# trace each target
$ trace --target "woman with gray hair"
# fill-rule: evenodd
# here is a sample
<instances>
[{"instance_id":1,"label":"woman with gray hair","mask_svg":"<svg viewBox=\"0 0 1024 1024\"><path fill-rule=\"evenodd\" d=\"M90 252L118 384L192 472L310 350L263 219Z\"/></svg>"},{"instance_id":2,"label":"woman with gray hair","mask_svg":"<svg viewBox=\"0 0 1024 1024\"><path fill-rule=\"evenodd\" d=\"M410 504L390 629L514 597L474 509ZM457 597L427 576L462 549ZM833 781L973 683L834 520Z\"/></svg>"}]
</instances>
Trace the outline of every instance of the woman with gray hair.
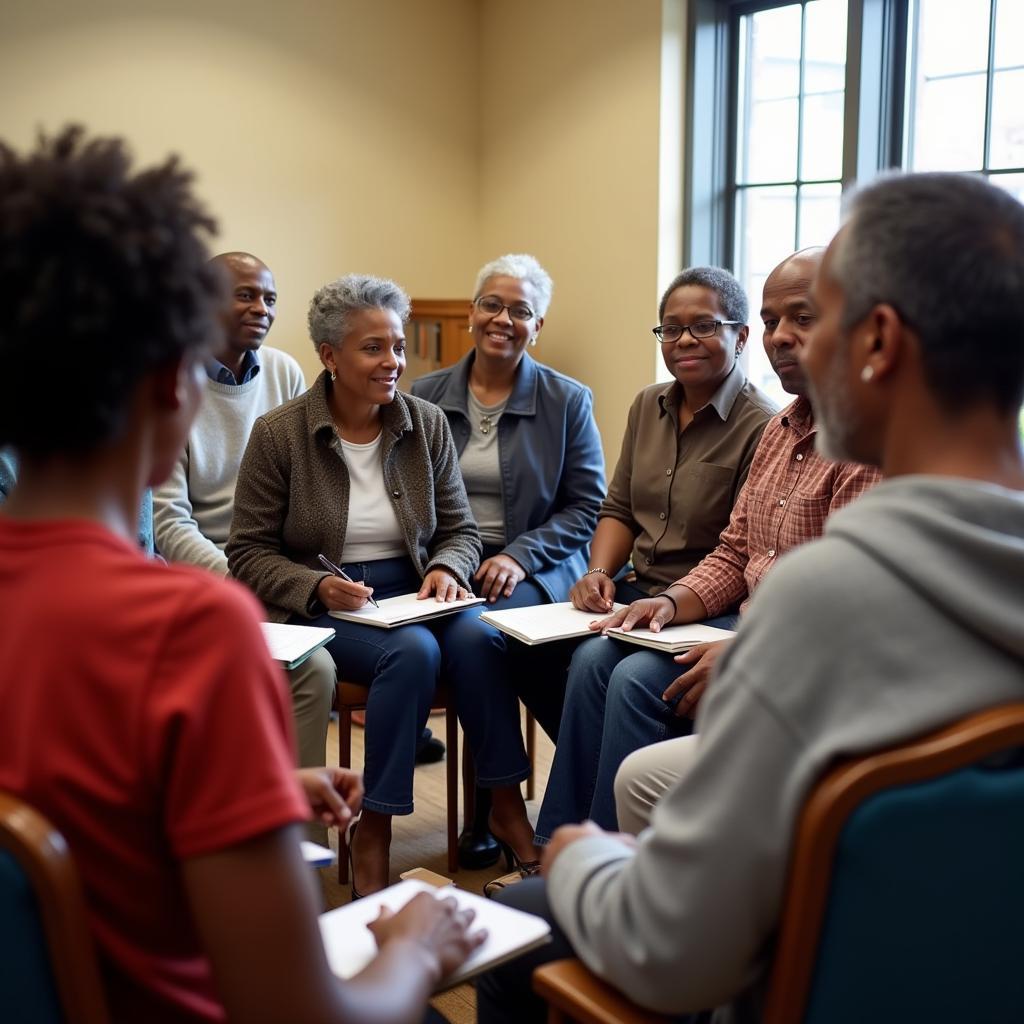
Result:
<instances>
[{"instance_id":1,"label":"woman with gray hair","mask_svg":"<svg viewBox=\"0 0 1024 1024\"><path fill-rule=\"evenodd\" d=\"M371 600L413 592L421 599L452 600L467 593L482 551L445 416L431 404L396 391L406 361L403 325L409 314L409 299L393 281L351 274L319 289L310 304L308 328L325 369L305 394L256 420L241 464L227 554L231 573L263 599L270 619L334 627L336 635L327 647L347 678L369 686L366 716L363 815L350 847L354 897L386 887L392 814L411 814L415 750L439 679L450 683L458 696L460 679L487 679L488 700L459 701L458 711L483 784L493 789L494 819L513 860L535 861L532 831L518 784L530 774L519 728L517 696L506 681L503 654L472 608L425 623L386 630L331 618L328 611L360 609ZM340 566L348 578L324 571L320 555Z\"/></svg>"},{"instance_id":2,"label":"woman with gray hair","mask_svg":"<svg viewBox=\"0 0 1024 1024\"><path fill-rule=\"evenodd\" d=\"M535 361L526 350L536 344L551 298L552 280L533 255L507 254L484 265L478 273L467 324L475 346L458 364L422 377L413 384L412 393L437 404L448 417L469 499L483 542L483 558L473 575L474 590L497 608L567 601L570 587L586 568L588 547L605 487L603 450L593 415L591 391L579 382ZM482 867L497 860L497 848L487 834L488 793L478 793L473 828L460 839L460 862L466 867ZM531 673L519 671L521 696L551 736L556 733L561 704L525 684ZM495 643L505 644L496 631Z\"/></svg>"}]
</instances>

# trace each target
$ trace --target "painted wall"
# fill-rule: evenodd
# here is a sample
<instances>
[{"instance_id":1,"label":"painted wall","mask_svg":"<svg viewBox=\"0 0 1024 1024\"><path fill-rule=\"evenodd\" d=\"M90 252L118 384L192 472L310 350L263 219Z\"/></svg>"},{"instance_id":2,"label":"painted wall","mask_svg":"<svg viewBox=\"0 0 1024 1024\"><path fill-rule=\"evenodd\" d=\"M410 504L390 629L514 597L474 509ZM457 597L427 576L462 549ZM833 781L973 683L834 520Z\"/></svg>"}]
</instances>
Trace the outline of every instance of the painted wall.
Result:
<instances>
[{"instance_id":1,"label":"painted wall","mask_svg":"<svg viewBox=\"0 0 1024 1024\"><path fill-rule=\"evenodd\" d=\"M662 0L588 0L482 0L480 35L480 216L482 249L487 259L506 251L531 251L543 262L555 281L553 301L536 351L540 359L588 384L593 390L609 468L614 466L629 405L637 390L654 380L657 350L649 329L657 321L659 205L659 115Z\"/></svg>"},{"instance_id":2,"label":"painted wall","mask_svg":"<svg viewBox=\"0 0 1024 1024\"><path fill-rule=\"evenodd\" d=\"M298 356L308 377L320 368L305 328L305 309L314 289L329 279L354 269L393 277L417 296L464 294L477 265L478 6L475 0L296 0L285 6L266 0L80 0L6 0L0 42L0 137L22 147L40 127L52 130L73 119L92 130L128 136L138 157L150 162L177 151L198 174L198 190L220 222L219 248L252 250L274 269L280 293L279 316L269 342Z\"/></svg>"},{"instance_id":3,"label":"painted wall","mask_svg":"<svg viewBox=\"0 0 1024 1024\"><path fill-rule=\"evenodd\" d=\"M280 293L279 315L270 342L295 354L309 377L320 368L305 329L305 307L315 287L344 272L358 270L390 276L418 297L468 297L479 264L505 251L535 252L555 278L555 297L536 355L593 387L606 453L613 465L631 398L654 377L658 356L651 335L662 270L659 257L659 122L664 4L679 8L685 0L382 0L296 0L286 7L262 0L6 0L0 46L0 137L25 146L37 131L77 119L91 130L128 136L138 158L150 162L177 151L198 174L198 190L220 222L219 248L252 250L274 269ZM677 211L676 184L661 166L662 203Z\"/></svg>"}]
</instances>

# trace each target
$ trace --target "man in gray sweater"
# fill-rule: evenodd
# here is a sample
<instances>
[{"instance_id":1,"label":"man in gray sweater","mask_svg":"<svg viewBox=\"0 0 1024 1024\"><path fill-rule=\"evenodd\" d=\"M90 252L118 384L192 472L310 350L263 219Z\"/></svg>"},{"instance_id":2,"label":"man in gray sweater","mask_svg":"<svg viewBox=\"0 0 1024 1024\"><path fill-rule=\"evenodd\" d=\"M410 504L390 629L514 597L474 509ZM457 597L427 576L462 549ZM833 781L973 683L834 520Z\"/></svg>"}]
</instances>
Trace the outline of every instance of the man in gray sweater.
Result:
<instances>
[{"instance_id":1,"label":"man in gray sweater","mask_svg":"<svg viewBox=\"0 0 1024 1024\"><path fill-rule=\"evenodd\" d=\"M262 346L276 316L277 291L272 273L264 263L248 253L232 252L214 257L230 282L231 301L225 316L224 346L206 364L205 394L185 447L169 479L154 492L154 530L157 549L168 561L194 564L222 576L229 573L224 549L229 534L239 467L255 418L300 395L306 388L299 364L285 352ZM302 768L324 765L327 728L334 699L336 669L332 658L322 648L288 674Z\"/></svg>"},{"instance_id":2,"label":"man in gray sweater","mask_svg":"<svg viewBox=\"0 0 1024 1024\"><path fill-rule=\"evenodd\" d=\"M548 910L561 930L544 958L574 953L633 1000L663 1013L688 1014L713 1008L715 1022L759 1021L772 941L779 920L794 823L812 784L835 758L885 748L984 708L1024 698L1024 620L1021 616L1021 582L1024 578L1024 462L1017 418L1024 395L1024 206L995 186L973 176L931 174L885 177L855 194L847 223L830 245L814 288L819 319L802 356L825 456L877 465L887 479L827 521L823 538L786 554L759 589L699 709L697 759L655 808L650 826L636 841L583 824L560 828L545 852L544 877L507 889L502 901ZM529 956L482 979L478 986L479 1019L485 1022L542 1020L528 989Z\"/></svg>"}]
</instances>

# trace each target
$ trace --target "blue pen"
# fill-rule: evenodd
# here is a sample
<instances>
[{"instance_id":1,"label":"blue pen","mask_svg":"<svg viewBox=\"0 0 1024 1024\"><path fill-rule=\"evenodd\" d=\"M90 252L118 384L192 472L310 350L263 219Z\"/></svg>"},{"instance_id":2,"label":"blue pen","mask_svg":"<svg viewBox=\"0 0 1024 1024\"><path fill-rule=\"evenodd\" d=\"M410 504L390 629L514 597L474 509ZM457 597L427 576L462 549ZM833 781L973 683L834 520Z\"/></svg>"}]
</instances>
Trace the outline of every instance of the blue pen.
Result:
<instances>
[{"instance_id":1,"label":"blue pen","mask_svg":"<svg viewBox=\"0 0 1024 1024\"><path fill-rule=\"evenodd\" d=\"M352 580L341 568L336 565L322 553L318 555L319 561L331 572L335 575L344 580L351 583L356 583L357 581ZM380 608L377 602L371 595L367 598L374 606Z\"/></svg>"}]
</instances>

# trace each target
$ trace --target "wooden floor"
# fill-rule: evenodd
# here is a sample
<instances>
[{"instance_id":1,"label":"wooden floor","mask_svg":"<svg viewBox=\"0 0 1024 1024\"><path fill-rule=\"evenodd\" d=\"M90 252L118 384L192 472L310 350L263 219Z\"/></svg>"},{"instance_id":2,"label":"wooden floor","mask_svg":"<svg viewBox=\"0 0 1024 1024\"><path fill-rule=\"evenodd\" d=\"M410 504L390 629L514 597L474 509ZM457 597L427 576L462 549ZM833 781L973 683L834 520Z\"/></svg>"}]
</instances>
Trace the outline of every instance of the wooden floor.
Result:
<instances>
[{"instance_id":1,"label":"wooden floor","mask_svg":"<svg viewBox=\"0 0 1024 1024\"><path fill-rule=\"evenodd\" d=\"M504 872L504 863L479 871L459 870L453 877L447 870L446 839L446 771L445 760L435 764L417 766L415 778L415 814L394 818L391 854L391 880L397 881L400 873L410 868L421 866L452 878L456 886L481 894L484 883ZM437 997L433 1005L454 1024L472 1024L475 1020L475 993L470 985L463 985ZM535 823L549 770L554 746L538 726L535 772L537 799L526 803L530 817ZM328 909L347 903L350 898L349 888L338 884L336 868L321 870L325 902ZM361 767L363 752L363 729L354 726L352 739L354 768ZM332 721L329 732L327 752L329 764L337 764L337 723ZM431 717L429 724L436 736L444 737L444 714ZM336 847L336 836L332 833L330 840L332 847ZM460 782L460 822L462 795Z\"/></svg>"}]
</instances>

